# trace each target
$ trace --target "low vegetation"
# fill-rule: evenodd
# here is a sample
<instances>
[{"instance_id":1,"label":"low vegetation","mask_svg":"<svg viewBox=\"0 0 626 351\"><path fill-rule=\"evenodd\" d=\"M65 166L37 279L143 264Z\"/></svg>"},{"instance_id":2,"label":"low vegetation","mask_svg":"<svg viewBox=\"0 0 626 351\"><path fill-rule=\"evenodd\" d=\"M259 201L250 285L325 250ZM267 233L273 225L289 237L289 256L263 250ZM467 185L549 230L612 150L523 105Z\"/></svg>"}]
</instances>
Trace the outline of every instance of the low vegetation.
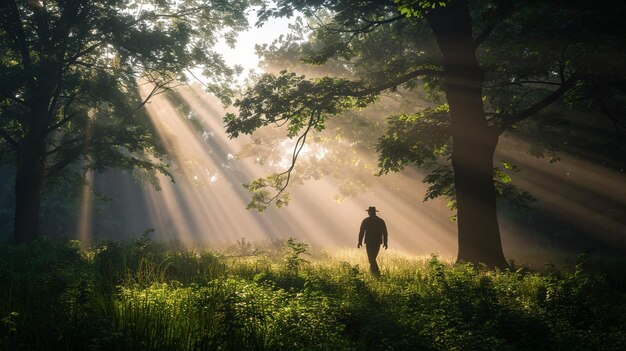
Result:
<instances>
[{"instance_id":1,"label":"low vegetation","mask_svg":"<svg viewBox=\"0 0 626 351\"><path fill-rule=\"evenodd\" d=\"M505 271L491 271L484 268L446 262L437 257L408 257L388 251L381 255L382 278L378 280L369 275L364 252L346 251L309 256L307 245L291 239L258 247L242 241L225 252L177 249L150 240L147 235L136 241L108 242L84 251L76 241L39 240L27 245L0 244L0 350L82 350L516 350L620 350L626 345L626 291L623 262L614 262L600 269L589 257L582 256L574 269L557 270L553 267L537 270L515 267Z\"/></svg>"}]
</instances>

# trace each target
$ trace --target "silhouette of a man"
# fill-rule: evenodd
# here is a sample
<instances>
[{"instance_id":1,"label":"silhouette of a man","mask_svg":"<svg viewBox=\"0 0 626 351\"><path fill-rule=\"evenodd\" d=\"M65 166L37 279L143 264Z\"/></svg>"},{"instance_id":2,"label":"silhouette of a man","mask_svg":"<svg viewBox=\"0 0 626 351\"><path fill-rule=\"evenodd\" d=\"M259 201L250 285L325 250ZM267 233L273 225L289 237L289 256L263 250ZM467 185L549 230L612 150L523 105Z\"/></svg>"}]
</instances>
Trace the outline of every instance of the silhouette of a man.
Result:
<instances>
[{"instance_id":1,"label":"silhouette of a man","mask_svg":"<svg viewBox=\"0 0 626 351\"><path fill-rule=\"evenodd\" d=\"M375 212L379 212L372 206L367 209L369 216L362 221L360 228L357 248L361 248L363 241L365 238L366 249L371 271L374 276L379 277L380 273L376 259L380 249L381 243L385 249L387 249L388 235L387 229L384 220L377 216Z\"/></svg>"}]
</instances>

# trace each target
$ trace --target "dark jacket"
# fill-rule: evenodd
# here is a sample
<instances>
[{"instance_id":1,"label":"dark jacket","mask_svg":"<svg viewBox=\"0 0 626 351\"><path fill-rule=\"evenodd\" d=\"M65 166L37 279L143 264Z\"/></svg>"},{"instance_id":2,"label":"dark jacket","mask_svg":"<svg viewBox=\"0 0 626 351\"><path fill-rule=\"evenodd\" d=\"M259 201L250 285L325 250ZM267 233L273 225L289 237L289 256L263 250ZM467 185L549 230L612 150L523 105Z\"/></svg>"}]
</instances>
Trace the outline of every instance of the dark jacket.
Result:
<instances>
[{"instance_id":1,"label":"dark jacket","mask_svg":"<svg viewBox=\"0 0 626 351\"><path fill-rule=\"evenodd\" d=\"M376 216L372 216L364 219L361 224L359 234L359 244L363 243L363 238L365 238L365 245L379 245L382 243L387 244L387 240L388 236L387 229L385 223L381 218Z\"/></svg>"}]
</instances>

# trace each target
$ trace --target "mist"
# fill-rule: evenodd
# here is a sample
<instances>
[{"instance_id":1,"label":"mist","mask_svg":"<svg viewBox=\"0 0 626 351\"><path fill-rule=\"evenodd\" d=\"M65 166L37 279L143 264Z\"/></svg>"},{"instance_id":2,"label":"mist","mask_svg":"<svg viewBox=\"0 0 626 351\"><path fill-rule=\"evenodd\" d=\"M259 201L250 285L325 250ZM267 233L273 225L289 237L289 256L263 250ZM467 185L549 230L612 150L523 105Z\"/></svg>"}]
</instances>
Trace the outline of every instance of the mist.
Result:
<instances>
[{"instance_id":1,"label":"mist","mask_svg":"<svg viewBox=\"0 0 626 351\"><path fill-rule=\"evenodd\" d=\"M377 159L372 147L358 149L345 137L335 144L310 142L303 151L294 172L320 172L293 182L288 189L293 200L284 208L269 207L263 212L245 209L251 196L242 184L288 167L294 142L280 137L284 131L272 126L252 137L227 138L222 120L226 112L221 102L203 91L200 86L178 87L173 93L156 95L146 106L152 124L166 149L173 180L160 173L156 179L158 186L151 184L149 177L112 170L86 174L86 183L79 188L75 206L79 209L72 225L67 225L68 218L58 218L58 213L43 213L44 234L80 239L87 246L101 241L135 238L148 229L154 229L152 236L156 239L178 243L186 247L223 248L243 239L249 242L263 242L293 238L310 244L317 249L344 249L356 246L359 226L369 206L376 206L388 226L390 250L419 255L437 254L453 260L457 250L456 224L449 219L454 213L447 209L445 199L423 200L427 185L422 182L425 172L410 168L395 174L377 176ZM618 255L625 253L626 184L624 173L562 151L560 161L552 164L543 159L528 155L529 142L518 137L508 136L501 141L495 159L507 159L520 166L521 172L513 177L516 186L529 191L537 200L529 210L521 211L501 205L499 216L505 253L510 259L530 262L552 259L587 251ZM374 107L357 113L383 125L385 117ZM342 170L333 177L321 169L324 159ZM3 184L1 201L10 203L12 190L9 182ZM331 158L356 159L352 168ZM4 215L4 228L10 228L10 217ZM318 137L332 136L332 131L323 131ZM4 178L10 178L10 172L5 171ZM346 149L332 150L333 145Z\"/></svg>"}]
</instances>

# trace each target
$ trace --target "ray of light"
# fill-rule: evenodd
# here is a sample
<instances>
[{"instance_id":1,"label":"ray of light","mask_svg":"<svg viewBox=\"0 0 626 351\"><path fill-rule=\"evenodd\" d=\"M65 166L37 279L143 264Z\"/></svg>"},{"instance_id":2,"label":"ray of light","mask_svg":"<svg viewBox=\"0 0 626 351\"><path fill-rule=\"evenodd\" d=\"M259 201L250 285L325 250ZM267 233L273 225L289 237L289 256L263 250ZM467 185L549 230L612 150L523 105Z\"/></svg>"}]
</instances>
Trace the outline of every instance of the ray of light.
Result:
<instances>
[{"instance_id":1,"label":"ray of light","mask_svg":"<svg viewBox=\"0 0 626 351\"><path fill-rule=\"evenodd\" d=\"M428 215L415 216L416 207L433 207L423 204L412 196L409 200L396 197L382 188L341 204L332 199L337 193L337 185L330 178L319 181L312 181L293 190L294 201L285 209L270 208L261 214L245 210L250 195L240 186L243 182L266 175L271 171L268 167L256 165L248 159L240 160L234 158L249 139L233 140L226 137L222 121L225 111L215 99L194 88L177 89L176 95L193 113L193 117L200 122L202 130L198 130L173 103L163 96L156 96L147 107L157 133L167 146L177 182L173 184L162 179L160 192L148 190L146 198L158 231L169 232L188 245L200 243L208 244L231 243L243 236L249 241L277 238L295 237L318 246L333 247L338 246L351 247L356 245L360 222L366 215L365 209L372 204L386 209L385 218L390 228L390 241L394 248L404 248L409 251L426 250L430 247L437 247L439 252L453 253L453 228L449 225L432 224ZM419 180L405 175L396 175L398 179L424 187Z\"/></svg>"},{"instance_id":2,"label":"ray of light","mask_svg":"<svg viewBox=\"0 0 626 351\"><path fill-rule=\"evenodd\" d=\"M410 202L399 202L390 195L384 199L377 194L369 202L365 198L359 206L354 201L350 201L342 206L330 201L337 192L337 186L326 178L321 181L313 182L297 190L293 194L298 200L293 202L289 207L281 211L283 215L298 223L299 233L294 233L308 241L319 245L330 244L344 244L349 245L356 242L356 235L360 221L364 215L364 208L368 207L372 201L390 209L388 219L393 227L402 230L394 230L394 239L404 243L398 246L415 248L414 242L424 242L438 241L443 237L444 244L434 246L447 253L447 248L454 245L452 226L446 219L443 230L441 225L435 227L429 223L433 220L421 216L419 224L411 223L414 218L415 205L409 210L393 211L395 207L409 206L409 203L420 203L413 197ZM185 93L180 96L197 112L202 121L207 123L221 142L231 142L227 152L236 153L236 147L233 141L225 138L223 127L215 116L221 117L224 113L215 109L216 103L208 104L204 101L196 101L201 92L196 91L195 97L191 97ZM400 178L414 186L417 183L423 191L424 187L422 182L415 182L417 178L408 178L412 175L395 175L395 178ZM350 218L355 222L348 226L353 228L346 232L345 218ZM255 177L267 174L267 170L260 171L253 172ZM329 215L329 211L336 212L338 209L343 216ZM427 247L418 245L418 250ZM431 234L424 240L425 233ZM244 166L249 172L251 166ZM287 148L287 153L291 153L291 148ZM394 223L401 223L407 225L399 225ZM448 235L441 235L442 231ZM343 234L338 237L338 232ZM433 216L439 218L442 216Z\"/></svg>"},{"instance_id":3,"label":"ray of light","mask_svg":"<svg viewBox=\"0 0 626 351\"><path fill-rule=\"evenodd\" d=\"M92 219L93 215L93 203L92 199L93 191L92 187L93 185L94 175L92 171L88 171L84 174L85 178L81 189L80 212L77 225L78 237L83 246L88 246L92 243L93 231L93 223ZM90 148L90 139L92 135L95 115L93 111L90 111L86 123L84 138L84 146L86 150Z\"/></svg>"},{"instance_id":4,"label":"ray of light","mask_svg":"<svg viewBox=\"0 0 626 351\"><path fill-rule=\"evenodd\" d=\"M284 209L269 208L261 214L244 209L251 196L240 185L280 169L279 165L259 165L251 158L237 159L244 145L253 139L248 137L229 139L225 133L222 119L226 111L216 99L207 95L198 87L176 89L175 95L155 97L147 107L159 137L167 146L176 183L169 182L165 177L161 177L162 191L146 190L145 195L150 220L161 237L179 240L187 245L228 245L243 237L248 241L295 238L320 247L352 247L356 245L359 225L368 206L376 206L389 228L391 249L419 254L440 253L443 257L454 258L457 250L456 224L447 220L452 213L445 208L445 200L438 199L424 203L422 198L427 186L421 182L424 173L410 170L380 178L373 187L340 203L333 199L338 192L338 182L327 176L318 181L305 181L304 185L291 188L292 203ZM518 184L525 185L548 206L559 208L561 215L575 217L574 222L601 223L596 229L615 231L623 222L612 216L600 213L591 201L598 197L623 207L624 191L623 174L615 174L585 162L564 156L565 161L556 167L560 171L570 168L575 176L557 175L532 161L507 150L511 142L504 139L497 155L520 164L524 170L517 180ZM503 244L517 254L528 236L528 229L501 217ZM368 155L356 150L354 156L374 165L376 155Z\"/></svg>"},{"instance_id":5,"label":"ray of light","mask_svg":"<svg viewBox=\"0 0 626 351\"><path fill-rule=\"evenodd\" d=\"M564 230L585 232L593 236L588 242L605 241L607 246L617 246L626 250L626 194L626 174L585 160L565 152L560 153L561 161L549 165L544 159L538 159L517 150L530 150L530 143L520 138L509 137L507 141L513 144L515 148L507 147L501 148L498 156L521 166L521 172L515 179L515 184L528 191L539 200L539 205L542 211L568 225ZM569 241L578 241L582 238L570 238Z\"/></svg>"},{"instance_id":6,"label":"ray of light","mask_svg":"<svg viewBox=\"0 0 626 351\"><path fill-rule=\"evenodd\" d=\"M80 209L80 213L77 227L78 237L82 244L82 245L86 247L92 244L93 232L92 222L93 210L93 199L92 201L93 192L92 187L94 176L93 172L90 171L85 174L85 182L82 186L81 192Z\"/></svg>"}]
</instances>

